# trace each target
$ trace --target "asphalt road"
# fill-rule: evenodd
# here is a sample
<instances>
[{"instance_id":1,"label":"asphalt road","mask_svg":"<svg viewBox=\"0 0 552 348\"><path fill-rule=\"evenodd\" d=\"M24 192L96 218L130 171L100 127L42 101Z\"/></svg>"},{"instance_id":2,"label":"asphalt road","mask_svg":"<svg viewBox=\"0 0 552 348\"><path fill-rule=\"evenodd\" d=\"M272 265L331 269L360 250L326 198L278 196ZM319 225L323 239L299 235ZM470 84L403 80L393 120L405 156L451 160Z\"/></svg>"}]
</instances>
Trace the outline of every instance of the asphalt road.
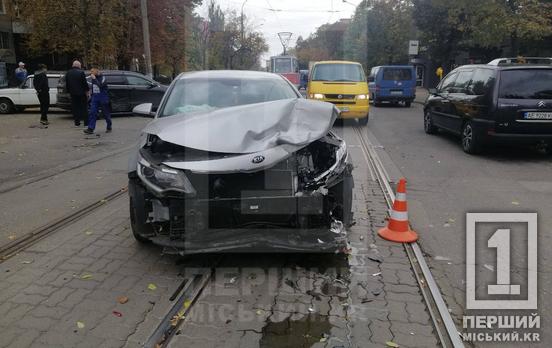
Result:
<instances>
[{"instance_id":1,"label":"asphalt road","mask_svg":"<svg viewBox=\"0 0 552 348\"><path fill-rule=\"evenodd\" d=\"M538 216L538 312L541 316L541 346L551 346L552 336L546 332L552 321L551 301L548 296L552 281L549 264L552 226L552 157L541 154L532 149L513 146L501 147L491 146L484 154L477 156L466 155L461 149L458 138L449 134L428 135L423 132L422 105L416 104L409 108L386 106L372 109L368 132L384 161L392 181L396 181L401 176L408 178L408 198L411 225L419 232L422 249L428 254L428 260L433 273L457 324L460 329L462 315L497 315L497 311L465 311L466 295L466 212L537 212ZM484 228L476 231L476 284L478 299L484 297L485 284L496 284L496 249L487 247L486 243L493 229ZM511 241L511 284L521 284L521 299L527 298L526 286L528 254L534 255L536 251L527 252L526 234L523 225L510 226L501 224L501 228L512 228ZM510 314L526 315L533 311L503 312Z\"/></svg>"}]
</instances>

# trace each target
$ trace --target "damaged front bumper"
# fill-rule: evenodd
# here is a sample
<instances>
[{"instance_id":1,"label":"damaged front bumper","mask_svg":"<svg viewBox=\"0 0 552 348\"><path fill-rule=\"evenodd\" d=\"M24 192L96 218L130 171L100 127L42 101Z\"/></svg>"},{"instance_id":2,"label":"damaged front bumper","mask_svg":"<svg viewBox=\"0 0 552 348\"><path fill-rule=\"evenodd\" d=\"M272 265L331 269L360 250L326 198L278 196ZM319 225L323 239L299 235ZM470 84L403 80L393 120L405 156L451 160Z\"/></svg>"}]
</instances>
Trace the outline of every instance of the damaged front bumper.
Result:
<instances>
[{"instance_id":1,"label":"damaged front bumper","mask_svg":"<svg viewBox=\"0 0 552 348\"><path fill-rule=\"evenodd\" d=\"M167 252L191 254L196 253L221 252L334 252L346 245L346 231L342 222L332 218L330 199L319 193L313 195L298 197L252 197L237 199L176 199L172 198L161 200L152 197L152 222L157 223L160 228L155 235L150 238L154 243L163 246Z\"/></svg>"}]
</instances>

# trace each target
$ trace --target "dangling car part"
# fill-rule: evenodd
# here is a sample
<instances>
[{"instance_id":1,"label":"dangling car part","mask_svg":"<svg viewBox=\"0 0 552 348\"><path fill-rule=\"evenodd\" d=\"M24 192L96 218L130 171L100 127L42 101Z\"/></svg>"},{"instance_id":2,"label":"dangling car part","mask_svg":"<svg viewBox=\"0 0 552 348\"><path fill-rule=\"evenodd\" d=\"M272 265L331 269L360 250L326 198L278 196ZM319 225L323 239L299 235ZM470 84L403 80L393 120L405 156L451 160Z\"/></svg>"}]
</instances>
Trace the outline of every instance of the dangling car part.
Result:
<instances>
[{"instance_id":1,"label":"dangling car part","mask_svg":"<svg viewBox=\"0 0 552 348\"><path fill-rule=\"evenodd\" d=\"M238 251L337 252L346 245L346 228L352 221L352 166L349 162L346 143L330 130L339 112L332 104L302 99L296 89L278 75L258 72L219 71L182 74L170 87L154 120L144 129L137 151L131 159L129 169L129 188L131 223L134 235L140 241L149 241L165 247L165 251L183 254ZM223 92L231 94L226 103L219 105L221 96L208 96L219 88L224 85ZM202 85L209 89L194 101L187 88L202 89Z\"/></svg>"}]
</instances>

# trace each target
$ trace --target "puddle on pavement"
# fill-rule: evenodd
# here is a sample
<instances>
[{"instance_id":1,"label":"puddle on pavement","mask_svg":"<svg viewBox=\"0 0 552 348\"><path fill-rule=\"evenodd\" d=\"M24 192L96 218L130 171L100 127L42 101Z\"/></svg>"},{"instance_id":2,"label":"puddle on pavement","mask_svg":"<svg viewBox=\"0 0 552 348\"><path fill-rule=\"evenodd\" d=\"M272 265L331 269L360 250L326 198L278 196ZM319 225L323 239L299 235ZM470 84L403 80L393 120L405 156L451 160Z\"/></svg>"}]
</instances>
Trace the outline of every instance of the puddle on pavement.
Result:
<instances>
[{"instance_id":1,"label":"puddle on pavement","mask_svg":"<svg viewBox=\"0 0 552 348\"><path fill-rule=\"evenodd\" d=\"M262 337L260 343L260 347L265 348L293 348L310 347L322 339L327 338L332 326L329 322L329 317L319 315L315 313L307 315L302 318L297 320L293 320L289 317L280 322L268 322L262 330Z\"/></svg>"}]
</instances>

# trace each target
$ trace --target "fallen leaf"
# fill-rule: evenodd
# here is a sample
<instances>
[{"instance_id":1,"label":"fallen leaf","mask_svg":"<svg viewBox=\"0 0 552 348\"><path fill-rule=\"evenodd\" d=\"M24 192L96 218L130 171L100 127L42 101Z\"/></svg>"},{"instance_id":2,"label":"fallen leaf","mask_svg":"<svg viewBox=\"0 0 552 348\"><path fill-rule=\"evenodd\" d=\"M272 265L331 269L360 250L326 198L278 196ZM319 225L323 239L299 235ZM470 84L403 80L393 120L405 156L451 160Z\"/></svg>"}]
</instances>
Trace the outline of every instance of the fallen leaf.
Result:
<instances>
[{"instance_id":1,"label":"fallen leaf","mask_svg":"<svg viewBox=\"0 0 552 348\"><path fill-rule=\"evenodd\" d=\"M93 278L92 277L92 275L90 274L85 274L81 276L81 279L85 280Z\"/></svg>"},{"instance_id":2,"label":"fallen leaf","mask_svg":"<svg viewBox=\"0 0 552 348\"><path fill-rule=\"evenodd\" d=\"M85 234L87 235L91 235L94 233L91 231L86 231Z\"/></svg>"},{"instance_id":3,"label":"fallen leaf","mask_svg":"<svg viewBox=\"0 0 552 348\"><path fill-rule=\"evenodd\" d=\"M29 264L33 263L33 260L25 260L20 263L24 264Z\"/></svg>"},{"instance_id":4,"label":"fallen leaf","mask_svg":"<svg viewBox=\"0 0 552 348\"><path fill-rule=\"evenodd\" d=\"M261 314L262 316L263 312L262 310L258 310L257 309L256 314L260 316Z\"/></svg>"},{"instance_id":5,"label":"fallen leaf","mask_svg":"<svg viewBox=\"0 0 552 348\"><path fill-rule=\"evenodd\" d=\"M127 298L129 297L123 296L119 296L117 299L118 303L123 304L127 303L129 299Z\"/></svg>"},{"instance_id":6,"label":"fallen leaf","mask_svg":"<svg viewBox=\"0 0 552 348\"><path fill-rule=\"evenodd\" d=\"M153 291L157 289L157 286L155 284L151 283L149 284L148 285L148 289Z\"/></svg>"},{"instance_id":7,"label":"fallen leaf","mask_svg":"<svg viewBox=\"0 0 552 348\"><path fill-rule=\"evenodd\" d=\"M401 347L397 344L391 341L387 341L386 344L389 347L398 348Z\"/></svg>"},{"instance_id":8,"label":"fallen leaf","mask_svg":"<svg viewBox=\"0 0 552 348\"><path fill-rule=\"evenodd\" d=\"M77 322L76 324L79 329L83 329L85 326L86 325L82 322L81 321L77 321Z\"/></svg>"},{"instance_id":9,"label":"fallen leaf","mask_svg":"<svg viewBox=\"0 0 552 348\"><path fill-rule=\"evenodd\" d=\"M12 235L8 236L9 241L10 240L12 240L16 239L16 235Z\"/></svg>"},{"instance_id":10,"label":"fallen leaf","mask_svg":"<svg viewBox=\"0 0 552 348\"><path fill-rule=\"evenodd\" d=\"M190 307L192 302L191 300L185 300L184 305L184 309L186 309Z\"/></svg>"}]
</instances>

